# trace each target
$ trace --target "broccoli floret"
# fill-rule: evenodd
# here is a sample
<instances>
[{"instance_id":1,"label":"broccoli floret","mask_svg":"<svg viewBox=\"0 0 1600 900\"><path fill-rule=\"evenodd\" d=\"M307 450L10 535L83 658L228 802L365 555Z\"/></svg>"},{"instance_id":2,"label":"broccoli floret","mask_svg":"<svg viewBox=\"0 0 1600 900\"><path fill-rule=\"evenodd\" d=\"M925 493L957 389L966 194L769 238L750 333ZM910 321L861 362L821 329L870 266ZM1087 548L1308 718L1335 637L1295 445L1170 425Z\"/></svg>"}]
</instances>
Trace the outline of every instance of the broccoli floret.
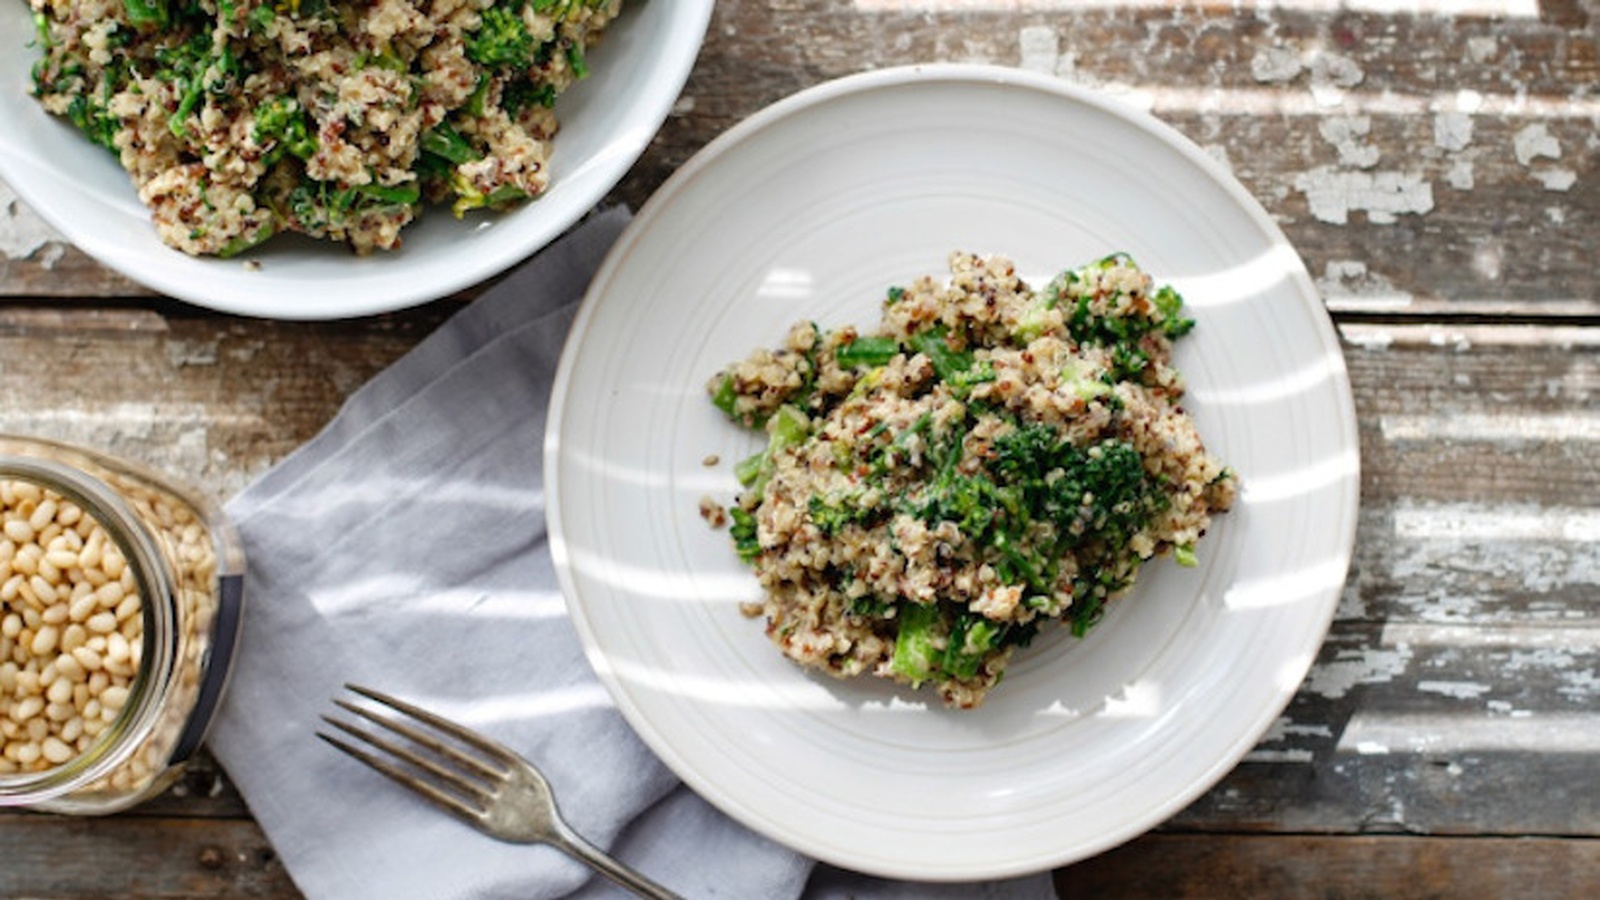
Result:
<instances>
[{"instance_id":1,"label":"broccoli floret","mask_svg":"<svg viewBox=\"0 0 1600 900\"><path fill-rule=\"evenodd\" d=\"M760 553L760 547L757 535L757 524L752 514L740 507L735 506L728 509L731 522L730 533L737 553L741 560L747 563L753 562Z\"/></svg>"},{"instance_id":2,"label":"broccoli floret","mask_svg":"<svg viewBox=\"0 0 1600 900\"><path fill-rule=\"evenodd\" d=\"M808 498L808 519L826 536L832 537L849 524L871 527L884 519L889 511L887 506L865 501L861 491L849 491L828 499L815 494Z\"/></svg>"},{"instance_id":3,"label":"broccoli floret","mask_svg":"<svg viewBox=\"0 0 1600 900\"><path fill-rule=\"evenodd\" d=\"M950 677L963 680L972 678L976 675L984 660L991 656L1002 644L1003 628L987 619L966 613L962 613L956 616L942 662L941 668Z\"/></svg>"},{"instance_id":4,"label":"broccoli floret","mask_svg":"<svg viewBox=\"0 0 1600 900\"><path fill-rule=\"evenodd\" d=\"M224 98L234 90L242 76L242 67L226 40L215 42L210 32L199 30L183 42L156 51L155 56L159 66L156 77L182 88L179 103L168 119L168 129L180 140L189 138L187 122L206 93Z\"/></svg>"},{"instance_id":5,"label":"broccoli floret","mask_svg":"<svg viewBox=\"0 0 1600 900\"><path fill-rule=\"evenodd\" d=\"M120 127L120 122L116 117L111 115L105 105L90 99L87 95L81 94L72 97L67 110L67 118L94 143L117 153L114 138Z\"/></svg>"},{"instance_id":6,"label":"broccoli floret","mask_svg":"<svg viewBox=\"0 0 1600 900\"><path fill-rule=\"evenodd\" d=\"M1089 506L1089 530L1110 542L1121 543L1143 528L1164 498L1154 487L1145 470L1142 457L1131 445L1122 441L1113 440L1100 443L1082 454L1081 480L1085 490L1093 499Z\"/></svg>"},{"instance_id":7,"label":"broccoli floret","mask_svg":"<svg viewBox=\"0 0 1600 900\"><path fill-rule=\"evenodd\" d=\"M171 18L166 0L123 0L124 11L129 23L139 30L156 30L165 29L169 24Z\"/></svg>"},{"instance_id":8,"label":"broccoli floret","mask_svg":"<svg viewBox=\"0 0 1600 900\"><path fill-rule=\"evenodd\" d=\"M945 604L901 603L898 608L896 641L890 662L891 671L915 685L936 678L963 680L974 678L984 662L1011 642L1006 639L1007 629L980 616L954 610Z\"/></svg>"},{"instance_id":9,"label":"broccoli floret","mask_svg":"<svg viewBox=\"0 0 1600 900\"><path fill-rule=\"evenodd\" d=\"M1172 287L1162 286L1149 295L1148 312L1105 315L1095 310L1096 291L1101 290L1100 274L1121 268L1137 271L1137 266L1126 254L1118 253L1056 276L1041 295L1047 307L1060 305L1070 309L1066 316L1067 330L1078 343L1105 347L1112 353L1114 378L1138 379L1150 362L1149 353L1140 345L1146 336L1157 333L1176 340L1194 328L1194 321L1181 316L1182 298Z\"/></svg>"},{"instance_id":10,"label":"broccoli floret","mask_svg":"<svg viewBox=\"0 0 1600 900\"><path fill-rule=\"evenodd\" d=\"M385 208L414 205L420 201L420 187L414 182L393 186L371 184L341 187L328 182L304 178L288 197L287 218L302 230L314 235L344 229L357 215Z\"/></svg>"},{"instance_id":11,"label":"broccoli floret","mask_svg":"<svg viewBox=\"0 0 1600 900\"><path fill-rule=\"evenodd\" d=\"M1061 438L1047 425L1032 423L996 438L991 468L999 479L1021 492L1027 518L1054 526L1055 542L1022 559L1035 567L1040 580L1029 585L1042 591L1049 589L1057 571L1054 561L1072 550L1079 554L1081 570L1101 572L1105 579L1091 583L1081 580L1072 585L1076 608L1073 630L1080 634L1097 620L1099 602L1129 585L1132 571L1113 564L1125 556L1126 544L1171 502L1145 470L1142 457L1131 444L1113 439L1082 449Z\"/></svg>"},{"instance_id":12,"label":"broccoli floret","mask_svg":"<svg viewBox=\"0 0 1600 900\"><path fill-rule=\"evenodd\" d=\"M318 144L305 112L296 99L280 95L267 101L255 110L255 124L252 135L256 143L264 147L271 145L267 159L269 165L286 153L306 160L316 153Z\"/></svg>"},{"instance_id":13,"label":"broccoli floret","mask_svg":"<svg viewBox=\"0 0 1600 900\"><path fill-rule=\"evenodd\" d=\"M480 29L466 41L466 55L474 62L491 67L529 68L534 65L539 46L528 30L522 18L520 2L490 7L481 13Z\"/></svg>"},{"instance_id":14,"label":"broccoli floret","mask_svg":"<svg viewBox=\"0 0 1600 900\"><path fill-rule=\"evenodd\" d=\"M550 108L555 104L557 92L553 84L536 82L528 78L517 78L506 83L502 89L501 107L509 113L515 115L530 107L539 106Z\"/></svg>"},{"instance_id":15,"label":"broccoli floret","mask_svg":"<svg viewBox=\"0 0 1600 900\"><path fill-rule=\"evenodd\" d=\"M1152 299L1160 315L1161 328L1169 337L1178 338L1190 332L1196 324L1194 319L1182 317L1181 312L1183 304L1182 298L1174 288L1164 285L1157 290Z\"/></svg>"}]
</instances>

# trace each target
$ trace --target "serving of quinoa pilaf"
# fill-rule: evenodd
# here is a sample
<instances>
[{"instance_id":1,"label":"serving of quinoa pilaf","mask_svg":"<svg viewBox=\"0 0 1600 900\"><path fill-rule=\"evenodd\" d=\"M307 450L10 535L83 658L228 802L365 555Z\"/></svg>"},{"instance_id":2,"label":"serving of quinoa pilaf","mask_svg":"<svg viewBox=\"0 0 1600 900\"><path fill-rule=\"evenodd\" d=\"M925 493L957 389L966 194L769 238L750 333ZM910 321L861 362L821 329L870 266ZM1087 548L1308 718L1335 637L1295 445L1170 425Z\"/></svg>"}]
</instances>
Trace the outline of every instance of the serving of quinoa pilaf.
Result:
<instances>
[{"instance_id":1,"label":"serving of quinoa pilaf","mask_svg":"<svg viewBox=\"0 0 1600 900\"><path fill-rule=\"evenodd\" d=\"M427 203L449 203L457 216L476 208L504 209L542 194L550 181L548 160L558 124L552 106L557 95L586 72L585 53L620 11L619 0L31 0L40 57L33 70L33 90L41 103L119 158L164 243L194 255L233 256L285 231L341 242L360 254L399 247L402 230Z\"/></svg>"},{"instance_id":2,"label":"serving of quinoa pilaf","mask_svg":"<svg viewBox=\"0 0 1600 900\"><path fill-rule=\"evenodd\" d=\"M750 617L765 616L768 637L795 662L840 677L869 674L916 686L932 685L949 707L975 708L1002 676L1014 649L1028 644L1044 624L1060 621L1081 637L1102 618L1108 603L1130 589L1143 562L1165 552L1189 566L1212 514L1230 508L1238 485L1234 473L1206 452L1192 420L1180 407L1184 383L1171 361L1172 345L1195 325L1180 315L1182 300L1121 253L1063 272L1035 291L1004 257L954 253L946 283L927 276L888 292L880 325L871 333L796 324L779 349L759 349L709 380L710 399L738 424L767 432L766 448L735 467L743 489L733 505L701 504L709 520L726 518L738 555L754 568L765 598L743 608Z\"/></svg>"}]
</instances>

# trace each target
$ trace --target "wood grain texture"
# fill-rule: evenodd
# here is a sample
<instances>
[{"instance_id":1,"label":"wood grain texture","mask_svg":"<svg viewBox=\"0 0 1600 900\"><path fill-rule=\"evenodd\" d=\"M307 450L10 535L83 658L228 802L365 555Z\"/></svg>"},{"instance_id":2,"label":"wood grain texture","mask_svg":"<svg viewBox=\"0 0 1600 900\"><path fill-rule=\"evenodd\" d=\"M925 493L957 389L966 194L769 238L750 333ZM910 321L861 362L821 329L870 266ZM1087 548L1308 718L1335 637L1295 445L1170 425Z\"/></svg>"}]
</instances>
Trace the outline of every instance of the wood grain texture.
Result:
<instances>
[{"instance_id":1,"label":"wood grain texture","mask_svg":"<svg viewBox=\"0 0 1600 900\"><path fill-rule=\"evenodd\" d=\"M609 199L638 206L690 155L742 118L796 90L862 70L930 62L980 62L1031 68L1116 96L1167 121L1224 162L1285 229L1336 309L1592 317L1600 314L1590 248L1599 243L1596 117L1600 115L1596 39L1590 8L1579 0L1554 0L1537 5L1480 0L1481 15L1450 16L1346 11L1294 4L1236 11L1232 5L1090 4L1076 9L1057 3L976 4L798 1L719 3L702 55L674 112L645 155ZM138 296L141 291L42 233L36 217L0 187L0 297Z\"/></svg>"},{"instance_id":2,"label":"wood grain texture","mask_svg":"<svg viewBox=\"0 0 1600 900\"><path fill-rule=\"evenodd\" d=\"M1362 439L1364 471L1357 551L1337 620L1305 684L1267 737L1228 778L1162 827L1165 834L1262 833L1600 836L1600 795L1573 787L1600 782L1600 732L1593 714L1600 689L1600 618L1593 609L1600 476L1593 465L1600 340L1587 328L1377 324L1342 325ZM315 432L350 391L434 326L437 309L334 326L285 325L76 307L0 318L0 426L91 443L175 471L222 497ZM203 757L177 789L130 814L130 818L240 821L249 813L213 761ZM85 393L81 385L95 372L121 373ZM29 359L27 378L14 377L23 358Z\"/></svg>"},{"instance_id":3,"label":"wood grain texture","mask_svg":"<svg viewBox=\"0 0 1600 900\"><path fill-rule=\"evenodd\" d=\"M264 900L291 900L300 896L267 840L254 824L246 820L128 817L80 819L0 812L0 854L6 862L0 869L0 896L38 900L91 900L134 897L151 900L187 900L191 898L260 898Z\"/></svg>"},{"instance_id":4,"label":"wood grain texture","mask_svg":"<svg viewBox=\"0 0 1600 900\"><path fill-rule=\"evenodd\" d=\"M222 500L306 440L331 419L346 396L414 345L454 309L448 300L403 314L341 323L282 323L199 315L179 305L97 307L80 304L0 307L0 429L89 445L153 465Z\"/></svg>"},{"instance_id":5,"label":"wood grain texture","mask_svg":"<svg viewBox=\"0 0 1600 900\"><path fill-rule=\"evenodd\" d=\"M1270 897L1276 900L1455 900L1459 898L1574 898L1595 896L1600 890L1600 842L1590 840L1514 839L1329 838L1312 834L1271 837L1151 835L1057 873L1056 885L1062 900L1131 900L1233 897Z\"/></svg>"},{"instance_id":6,"label":"wood grain texture","mask_svg":"<svg viewBox=\"0 0 1600 900\"><path fill-rule=\"evenodd\" d=\"M1154 113L1225 164L1282 227L1304 259L1339 327L1355 396L1363 463L1356 553L1332 629L1304 684L1265 737L1223 781L1150 835L1058 873L1063 897L1576 897L1600 894L1600 457L1600 289L1593 252L1600 240L1600 11L1591 0L1459 0L1457 16L1417 12L1425 3L1067 3L1054 0L722 0L685 92L648 150L606 201L639 207L690 156L743 118L796 90L871 68L929 62L980 62L1022 67L1096 89ZM404 313L336 323L274 323L217 315L153 296L69 247L0 184L0 430L59 437L154 465L224 500L315 434L361 384L403 354L485 286ZM0 813L0 897L298 897L223 770L204 752L172 790L131 812L98 821Z\"/></svg>"}]
</instances>

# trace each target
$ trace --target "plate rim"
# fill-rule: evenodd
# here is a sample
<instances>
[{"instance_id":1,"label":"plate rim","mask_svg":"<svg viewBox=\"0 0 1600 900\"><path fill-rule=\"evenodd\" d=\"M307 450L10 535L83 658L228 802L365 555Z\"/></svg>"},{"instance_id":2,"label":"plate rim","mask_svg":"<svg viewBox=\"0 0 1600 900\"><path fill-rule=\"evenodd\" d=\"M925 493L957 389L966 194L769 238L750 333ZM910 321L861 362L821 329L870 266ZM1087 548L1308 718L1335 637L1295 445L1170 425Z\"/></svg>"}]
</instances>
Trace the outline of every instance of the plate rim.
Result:
<instances>
[{"instance_id":1,"label":"plate rim","mask_svg":"<svg viewBox=\"0 0 1600 900\"><path fill-rule=\"evenodd\" d=\"M1294 678L1228 743L1229 751L1217 757L1187 787L1152 809L1145 822L1110 831L1084 851L1035 855L1009 864L930 872L911 862L893 863L839 855L791 832L773 833L686 761L663 737L644 725L644 716L609 665L583 607L562 522L561 421L566 414L577 351L591 325L600 299L657 215L672 204L722 156L778 122L836 98L912 84L943 82L1020 88L1053 95L1097 110L1140 128L1180 154L1233 199L1275 251L1287 251L1294 264L1284 270L1301 298L1321 297L1301 257L1268 212L1226 167L1173 127L1150 114L1094 90L1046 74L985 63L935 63L898 66L847 75L814 85L775 101L732 126L691 157L645 203L607 255L591 281L566 338L553 383L546 421L543 464L549 541L563 599L591 666L629 725L682 781L728 816L786 846L833 864L880 876L938 882L953 882L1026 875L1088 858L1143 834L1197 799L1233 770L1295 697L1331 627L1353 557L1360 505L1360 461L1358 423L1342 343L1324 305L1306 311L1337 401L1337 432L1349 441L1351 469L1341 477L1347 488L1341 495L1334 561L1341 573L1338 581L1318 593L1323 610L1308 657L1282 674Z\"/></svg>"}]
</instances>

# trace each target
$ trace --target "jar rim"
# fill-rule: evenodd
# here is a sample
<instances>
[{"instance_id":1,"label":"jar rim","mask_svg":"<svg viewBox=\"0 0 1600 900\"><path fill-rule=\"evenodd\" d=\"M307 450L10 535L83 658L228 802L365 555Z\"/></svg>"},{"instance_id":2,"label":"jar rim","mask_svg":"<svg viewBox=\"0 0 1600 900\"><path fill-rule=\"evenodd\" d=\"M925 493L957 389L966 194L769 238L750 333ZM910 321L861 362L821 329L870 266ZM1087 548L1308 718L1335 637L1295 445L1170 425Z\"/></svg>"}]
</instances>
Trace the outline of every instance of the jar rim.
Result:
<instances>
[{"instance_id":1,"label":"jar rim","mask_svg":"<svg viewBox=\"0 0 1600 900\"><path fill-rule=\"evenodd\" d=\"M0 480L24 480L46 488L72 501L103 528L123 553L139 585L143 623L142 652L138 668L130 683L128 700L107 728L88 748L64 762L38 772L0 774L0 797L11 803L28 804L50 800L103 778L127 761L157 724L164 673L176 663L178 634L172 604L177 593L149 529L115 488L92 474L49 458L13 453L0 453Z\"/></svg>"}]
</instances>

